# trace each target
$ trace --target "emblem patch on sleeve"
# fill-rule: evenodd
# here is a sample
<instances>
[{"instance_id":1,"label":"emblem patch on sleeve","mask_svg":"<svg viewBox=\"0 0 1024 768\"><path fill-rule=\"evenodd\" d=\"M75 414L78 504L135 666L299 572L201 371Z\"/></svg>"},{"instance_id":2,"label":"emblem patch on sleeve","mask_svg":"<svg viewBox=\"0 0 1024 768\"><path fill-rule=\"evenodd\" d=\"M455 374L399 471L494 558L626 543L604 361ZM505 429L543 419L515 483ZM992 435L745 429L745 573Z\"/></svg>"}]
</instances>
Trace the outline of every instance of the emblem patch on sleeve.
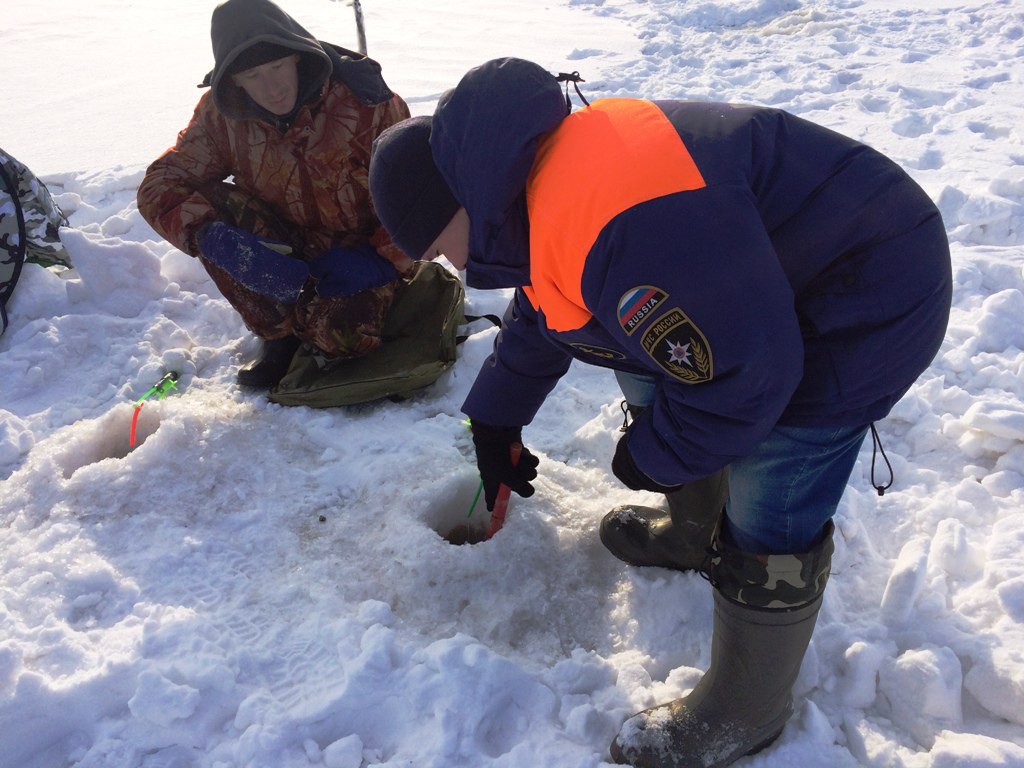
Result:
<instances>
[{"instance_id":1,"label":"emblem patch on sleeve","mask_svg":"<svg viewBox=\"0 0 1024 768\"><path fill-rule=\"evenodd\" d=\"M644 285L632 288L621 296L617 307L618 319L622 328L628 335L632 335L651 315L655 308L668 298L667 294L660 289L649 285Z\"/></svg>"},{"instance_id":2,"label":"emblem patch on sleeve","mask_svg":"<svg viewBox=\"0 0 1024 768\"><path fill-rule=\"evenodd\" d=\"M713 378L713 356L706 338L696 325L678 308L673 308L660 317L645 333L641 338L643 348L657 364L670 375L683 382L694 384L708 381Z\"/></svg>"}]
</instances>

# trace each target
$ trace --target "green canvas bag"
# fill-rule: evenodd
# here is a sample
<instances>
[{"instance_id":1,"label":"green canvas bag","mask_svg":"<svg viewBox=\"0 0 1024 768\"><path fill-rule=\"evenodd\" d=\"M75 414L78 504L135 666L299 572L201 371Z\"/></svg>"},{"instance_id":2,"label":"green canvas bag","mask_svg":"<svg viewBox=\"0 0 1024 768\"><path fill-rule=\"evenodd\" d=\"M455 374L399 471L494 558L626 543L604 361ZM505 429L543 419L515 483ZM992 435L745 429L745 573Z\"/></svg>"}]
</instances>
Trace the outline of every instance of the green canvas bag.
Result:
<instances>
[{"instance_id":1,"label":"green canvas bag","mask_svg":"<svg viewBox=\"0 0 1024 768\"><path fill-rule=\"evenodd\" d=\"M412 274L400 283L382 331L383 341L379 348L364 357L341 361L330 368L321 369L309 351L303 347L297 352L286 375L269 393L270 400L283 405L304 405L312 407L329 407L360 404L386 398L400 398L430 385L455 363L458 341L458 327L467 321L463 311L465 294L460 279L435 262L419 262Z\"/></svg>"}]
</instances>

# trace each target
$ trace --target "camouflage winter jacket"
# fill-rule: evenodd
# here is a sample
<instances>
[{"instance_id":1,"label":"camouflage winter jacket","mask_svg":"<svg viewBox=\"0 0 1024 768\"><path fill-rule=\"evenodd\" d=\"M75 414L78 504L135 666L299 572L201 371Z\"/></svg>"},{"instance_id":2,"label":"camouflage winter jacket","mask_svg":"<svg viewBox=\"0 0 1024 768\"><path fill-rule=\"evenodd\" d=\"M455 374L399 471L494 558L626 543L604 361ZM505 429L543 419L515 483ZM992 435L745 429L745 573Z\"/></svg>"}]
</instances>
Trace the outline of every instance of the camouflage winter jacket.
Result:
<instances>
[{"instance_id":1,"label":"camouflage winter jacket","mask_svg":"<svg viewBox=\"0 0 1024 768\"><path fill-rule=\"evenodd\" d=\"M179 134L176 144L150 165L138 191L138 210L158 233L185 252L198 256L197 235L202 226L216 218L216 212L202 192L203 186L233 177L234 184L267 202L302 231L305 259L315 258L333 245L353 246L370 242L380 254L398 264L406 259L378 222L369 197L367 174L372 141L383 129L410 116L406 103L388 88L375 61L316 40L287 16L268 3L266 14L247 13L229 21L218 34L215 17L214 46L217 64L204 83L213 87L201 97L189 125ZM299 104L292 114L279 118L259 108L225 75L233 58L256 38L294 49L301 54Z\"/></svg>"}]
</instances>

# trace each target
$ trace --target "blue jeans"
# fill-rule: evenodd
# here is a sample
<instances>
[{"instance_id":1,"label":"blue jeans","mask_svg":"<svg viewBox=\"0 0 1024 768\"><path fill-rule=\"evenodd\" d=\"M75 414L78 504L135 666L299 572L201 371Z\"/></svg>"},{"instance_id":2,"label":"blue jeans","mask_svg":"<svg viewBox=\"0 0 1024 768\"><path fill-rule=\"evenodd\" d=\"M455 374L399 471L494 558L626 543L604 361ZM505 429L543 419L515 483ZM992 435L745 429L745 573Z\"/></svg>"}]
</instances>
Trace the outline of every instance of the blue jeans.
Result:
<instances>
[{"instance_id":1,"label":"blue jeans","mask_svg":"<svg viewBox=\"0 0 1024 768\"><path fill-rule=\"evenodd\" d=\"M650 406L654 401L657 388L656 378L614 370L617 383L627 403L636 406Z\"/></svg>"},{"instance_id":2,"label":"blue jeans","mask_svg":"<svg viewBox=\"0 0 1024 768\"><path fill-rule=\"evenodd\" d=\"M824 525L832 518L842 497L869 425L850 427L787 427L777 425L753 453L730 464L728 470L729 497L726 506L728 530L733 542L743 551L765 554L791 554L807 552L815 545ZM651 405L657 385L653 379L617 372L616 375L627 401L633 405Z\"/></svg>"}]
</instances>

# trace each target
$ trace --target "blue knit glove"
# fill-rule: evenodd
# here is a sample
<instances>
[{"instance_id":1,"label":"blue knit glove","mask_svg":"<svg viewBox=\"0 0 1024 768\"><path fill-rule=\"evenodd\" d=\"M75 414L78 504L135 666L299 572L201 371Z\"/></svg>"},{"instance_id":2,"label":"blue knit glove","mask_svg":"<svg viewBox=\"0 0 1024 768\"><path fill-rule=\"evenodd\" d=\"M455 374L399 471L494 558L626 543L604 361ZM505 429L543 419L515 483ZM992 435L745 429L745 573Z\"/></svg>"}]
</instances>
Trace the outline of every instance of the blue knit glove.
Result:
<instances>
[{"instance_id":1,"label":"blue knit glove","mask_svg":"<svg viewBox=\"0 0 1024 768\"><path fill-rule=\"evenodd\" d=\"M235 280L250 290L284 304L294 303L309 275L309 267L302 261L290 256L291 247L282 242L260 237L251 232L220 222L215 222L205 227L199 239L199 249L204 258L228 272Z\"/></svg>"},{"instance_id":2,"label":"blue knit glove","mask_svg":"<svg viewBox=\"0 0 1024 768\"><path fill-rule=\"evenodd\" d=\"M316 279L316 290L319 295L325 297L346 297L384 285L398 279L399 273L391 262L380 256L370 244L364 244L355 248L349 248L338 246L333 247L309 263L310 274Z\"/></svg>"}]
</instances>

